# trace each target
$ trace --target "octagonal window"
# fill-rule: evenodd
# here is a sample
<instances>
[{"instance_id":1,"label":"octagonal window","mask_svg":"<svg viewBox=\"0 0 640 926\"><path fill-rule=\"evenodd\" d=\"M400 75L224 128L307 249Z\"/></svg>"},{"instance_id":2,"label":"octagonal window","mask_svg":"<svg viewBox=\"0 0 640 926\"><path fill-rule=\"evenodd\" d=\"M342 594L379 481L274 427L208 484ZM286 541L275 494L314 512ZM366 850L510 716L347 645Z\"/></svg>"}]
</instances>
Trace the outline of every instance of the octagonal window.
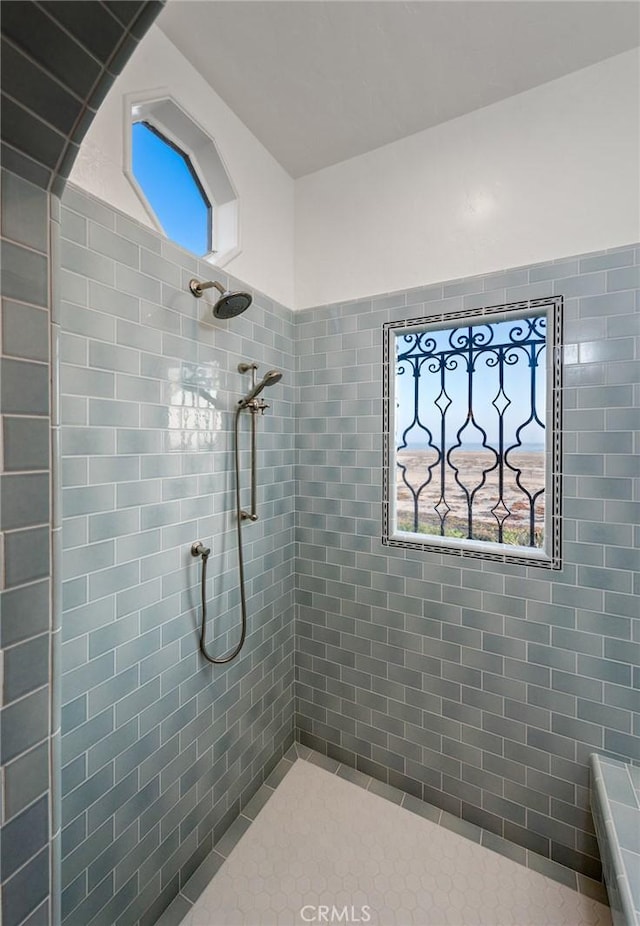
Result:
<instances>
[{"instance_id":1,"label":"octagonal window","mask_svg":"<svg viewBox=\"0 0 640 926\"><path fill-rule=\"evenodd\" d=\"M212 207L188 155L147 122L137 122L132 125L132 166L133 174L166 236L179 245L199 256L203 256L211 251Z\"/></svg>"},{"instance_id":2,"label":"octagonal window","mask_svg":"<svg viewBox=\"0 0 640 926\"><path fill-rule=\"evenodd\" d=\"M146 99L137 94L124 96L125 140L124 173L142 204L152 225L168 238L189 251L221 268L241 253L239 237L239 199L234 185L212 136L198 124L185 108L168 95L154 96Z\"/></svg>"}]
</instances>

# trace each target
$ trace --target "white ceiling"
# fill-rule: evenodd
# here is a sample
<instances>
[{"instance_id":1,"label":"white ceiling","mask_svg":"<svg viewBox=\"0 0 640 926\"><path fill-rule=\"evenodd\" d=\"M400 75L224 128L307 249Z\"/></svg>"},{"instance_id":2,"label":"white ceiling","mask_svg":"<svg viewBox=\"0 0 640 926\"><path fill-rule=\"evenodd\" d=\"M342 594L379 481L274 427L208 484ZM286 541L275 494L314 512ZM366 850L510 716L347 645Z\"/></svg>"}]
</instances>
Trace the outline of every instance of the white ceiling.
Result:
<instances>
[{"instance_id":1,"label":"white ceiling","mask_svg":"<svg viewBox=\"0 0 640 926\"><path fill-rule=\"evenodd\" d=\"M588 0L375 0L169 0L156 23L294 179L575 71L640 44L640 3Z\"/></svg>"}]
</instances>

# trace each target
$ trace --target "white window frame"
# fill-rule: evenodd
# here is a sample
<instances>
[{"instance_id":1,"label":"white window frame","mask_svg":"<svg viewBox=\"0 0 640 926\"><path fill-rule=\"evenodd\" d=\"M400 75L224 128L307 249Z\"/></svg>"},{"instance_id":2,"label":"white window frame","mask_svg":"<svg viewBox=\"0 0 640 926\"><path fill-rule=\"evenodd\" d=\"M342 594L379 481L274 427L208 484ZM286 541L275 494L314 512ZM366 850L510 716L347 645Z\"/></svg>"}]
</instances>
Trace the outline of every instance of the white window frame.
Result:
<instances>
[{"instance_id":1,"label":"white window frame","mask_svg":"<svg viewBox=\"0 0 640 926\"><path fill-rule=\"evenodd\" d=\"M124 173L143 206L153 226L169 240L133 171L132 158L132 125L138 122L147 123L188 157L211 207L212 218L211 239L211 251L198 257L221 268L241 253L240 240L239 197L214 140L176 99L165 88L144 93L126 94L123 99L124 115Z\"/></svg>"}]
</instances>

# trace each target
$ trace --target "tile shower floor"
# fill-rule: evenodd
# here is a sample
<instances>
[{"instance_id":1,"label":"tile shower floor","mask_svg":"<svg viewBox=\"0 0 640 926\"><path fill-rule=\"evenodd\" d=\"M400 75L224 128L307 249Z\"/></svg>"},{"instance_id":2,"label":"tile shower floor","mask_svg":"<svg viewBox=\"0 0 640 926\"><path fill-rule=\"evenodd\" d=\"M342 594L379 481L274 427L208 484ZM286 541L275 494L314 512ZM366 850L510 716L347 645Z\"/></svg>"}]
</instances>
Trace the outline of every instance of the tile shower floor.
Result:
<instances>
[{"instance_id":1,"label":"tile shower floor","mask_svg":"<svg viewBox=\"0 0 640 926\"><path fill-rule=\"evenodd\" d=\"M370 924L374 926L430 926L468 924L530 926L565 924L572 926L611 926L610 912L607 906L367 790L302 758L297 758L261 810L242 835L181 922L181 926L271 926L302 926L306 923ZM189 902L181 895L182 912Z\"/></svg>"}]
</instances>

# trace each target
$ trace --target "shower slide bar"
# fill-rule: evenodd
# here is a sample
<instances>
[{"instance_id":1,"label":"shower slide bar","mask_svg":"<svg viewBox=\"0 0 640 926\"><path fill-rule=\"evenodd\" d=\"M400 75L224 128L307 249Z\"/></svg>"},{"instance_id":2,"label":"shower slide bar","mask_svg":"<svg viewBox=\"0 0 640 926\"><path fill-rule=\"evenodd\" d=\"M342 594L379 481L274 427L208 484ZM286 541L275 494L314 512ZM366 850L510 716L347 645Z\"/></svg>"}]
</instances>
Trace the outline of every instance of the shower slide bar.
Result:
<instances>
[{"instance_id":1,"label":"shower slide bar","mask_svg":"<svg viewBox=\"0 0 640 926\"><path fill-rule=\"evenodd\" d=\"M265 410L270 407L262 399L258 397L264 388L276 384L282 377L282 372L275 370L269 370L258 384L256 380L257 364L244 362L239 364L238 369L241 373L251 372L252 378L251 389L247 396L239 402L239 410L246 409L251 412L251 511L240 510L241 519L254 521L258 520L257 507L257 462L256 416L260 414L264 415ZM236 478L239 479L239 470L236 466Z\"/></svg>"},{"instance_id":2,"label":"shower slide bar","mask_svg":"<svg viewBox=\"0 0 640 926\"><path fill-rule=\"evenodd\" d=\"M251 372L251 388L245 397L239 401L234 413L234 439L236 522L241 613L241 634L238 644L224 657L213 657L208 653L205 640L207 623L206 583L207 563L211 551L200 541L194 542L191 547L191 556L201 558L202 567L201 580L201 596L202 618L200 641L200 650L208 662L215 664L226 664L238 655L245 641L247 629L247 605L246 601L242 528L243 521L248 520L254 522L258 519L257 508L257 460L256 416L264 413L269 406L259 397L265 388L274 385L282 379L282 371L270 370L257 382L257 363L242 362L237 366L240 373ZM240 482L239 422L241 414L246 408L251 414L251 509L249 513L241 507Z\"/></svg>"}]
</instances>

